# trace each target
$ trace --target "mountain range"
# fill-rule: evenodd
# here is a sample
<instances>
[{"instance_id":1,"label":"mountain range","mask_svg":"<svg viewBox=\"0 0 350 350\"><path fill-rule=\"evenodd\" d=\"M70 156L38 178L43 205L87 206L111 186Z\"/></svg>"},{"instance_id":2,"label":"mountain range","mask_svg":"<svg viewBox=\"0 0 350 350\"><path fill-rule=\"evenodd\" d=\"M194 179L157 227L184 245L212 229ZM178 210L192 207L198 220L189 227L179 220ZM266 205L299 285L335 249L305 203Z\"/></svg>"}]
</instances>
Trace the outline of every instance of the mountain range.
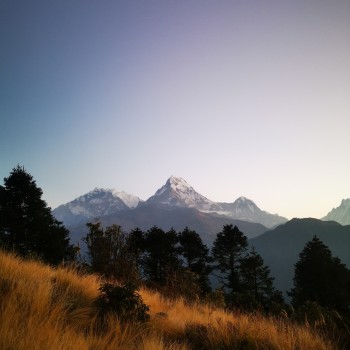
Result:
<instances>
[{"instance_id":1,"label":"mountain range","mask_svg":"<svg viewBox=\"0 0 350 350\"><path fill-rule=\"evenodd\" d=\"M169 209L182 208L193 208L203 213L207 213L219 215L232 219L250 222L259 223L269 228L276 226L287 221L287 219L276 214L271 214L262 210L251 200L241 197L232 203L221 203L212 201L200 194L182 178L171 176L162 187L157 190L154 195L145 201L142 201L139 197L111 189L106 189L96 188L92 191L54 209L53 214L56 218L68 226L76 225L91 220L98 219L125 211L134 210L140 206L155 206Z\"/></svg>"},{"instance_id":2,"label":"mountain range","mask_svg":"<svg viewBox=\"0 0 350 350\"><path fill-rule=\"evenodd\" d=\"M199 232L207 243L213 240L213 235L221 230L224 224L235 224L249 237L254 237L264 232L269 228L275 227L280 224L285 223L287 219L276 214L271 214L260 209L252 200L242 197L231 203L215 202L200 194L182 178L172 176L153 195L145 201L136 196L117 191L113 189L106 189L96 188L92 191L54 209L53 214L58 220L63 222L70 230L72 241L76 242L87 233L85 223L99 220L104 225L119 224L124 230L128 231L136 227L146 230L155 225L166 230L171 228L182 230L187 226Z\"/></svg>"}]
</instances>

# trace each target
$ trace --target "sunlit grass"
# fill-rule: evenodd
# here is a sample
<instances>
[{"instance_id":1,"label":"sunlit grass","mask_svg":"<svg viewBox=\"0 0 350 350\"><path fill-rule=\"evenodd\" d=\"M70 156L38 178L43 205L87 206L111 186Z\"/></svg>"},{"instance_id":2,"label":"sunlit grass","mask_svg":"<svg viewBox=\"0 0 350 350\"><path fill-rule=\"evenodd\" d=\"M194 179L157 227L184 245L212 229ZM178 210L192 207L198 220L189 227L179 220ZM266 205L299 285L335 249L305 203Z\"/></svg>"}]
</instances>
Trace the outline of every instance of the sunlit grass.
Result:
<instances>
[{"instance_id":1,"label":"sunlit grass","mask_svg":"<svg viewBox=\"0 0 350 350\"><path fill-rule=\"evenodd\" d=\"M35 261L28 261L0 252L0 349L32 350L37 349L85 349L108 350L131 349L158 350L215 349L313 349L321 350L336 349L335 345L327 342L306 327L298 326L284 319L267 318L257 314L231 313L202 304L196 303L189 305L182 299L170 300L163 297L157 292L141 288L140 293L145 303L150 306L151 320L144 324L120 324L115 316L109 316L106 329L102 332L97 331L98 321L94 301L99 294L100 278L94 275L82 275L70 269L64 268L52 268Z\"/></svg>"}]
</instances>

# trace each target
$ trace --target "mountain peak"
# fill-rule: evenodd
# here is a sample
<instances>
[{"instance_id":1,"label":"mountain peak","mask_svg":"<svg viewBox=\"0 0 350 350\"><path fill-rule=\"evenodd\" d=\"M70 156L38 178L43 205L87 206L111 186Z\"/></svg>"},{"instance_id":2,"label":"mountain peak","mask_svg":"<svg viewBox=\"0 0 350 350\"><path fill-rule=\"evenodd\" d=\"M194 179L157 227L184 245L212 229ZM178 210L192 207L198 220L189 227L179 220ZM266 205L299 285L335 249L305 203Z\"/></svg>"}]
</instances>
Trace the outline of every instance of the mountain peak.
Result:
<instances>
[{"instance_id":1,"label":"mountain peak","mask_svg":"<svg viewBox=\"0 0 350 350\"><path fill-rule=\"evenodd\" d=\"M232 203L218 203L222 207L225 214L235 219L252 222L258 222L262 224L267 227L273 227L279 224L284 223L288 220L275 214L271 214L260 209L255 203L255 202L247 198L248 197L241 196Z\"/></svg>"},{"instance_id":2,"label":"mountain peak","mask_svg":"<svg viewBox=\"0 0 350 350\"><path fill-rule=\"evenodd\" d=\"M75 225L88 220L98 218L121 211L136 208L140 201L138 197L128 194L123 191L120 192L114 189L96 188L68 203L64 204L53 210L53 214L59 221L63 221L68 225Z\"/></svg>"},{"instance_id":3,"label":"mountain peak","mask_svg":"<svg viewBox=\"0 0 350 350\"><path fill-rule=\"evenodd\" d=\"M190 188L192 188L184 179L179 177L172 176L167 180L167 184L171 186L172 188L184 191Z\"/></svg>"},{"instance_id":4,"label":"mountain peak","mask_svg":"<svg viewBox=\"0 0 350 350\"><path fill-rule=\"evenodd\" d=\"M257 211L261 211L260 210L255 203L251 200L245 197L242 196L235 200L235 201L233 204L236 213L245 213L249 212L254 213Z\"/></svg>"},{"instance_id":5,"label":"mountain peak","mask_svg":"<svg viewBox=\"0 0 350 350\"><path fill-rule=\"evenodd\" d=\"M322 220L329 221L335 221L343 225L350 225L350 198L346 199L342 199L341 204L336 208L333 208L326 216L322 218Z\"/></svg>"},{"instance_id":6,"label":"mountain peak","mask_svg":"<svg viewBox=\"0 0 350 350\"><path fill-rule=\"evenodd\" d=\"M235 203L252 203L256 204L251 200L246 197L242 196L238 198L235 201Z\"/></svg>"},{"instance_id":7,"label":"mountain peak","mask_svg":"<svg viewBox=\"0 0 350 350\"><path fill-rule=\"evenodd\" d=\"M171 176L162 187L157 190L154 196L150 197L147 202L155 203L163 205L166 205L182 207L192 207L202 211L220 210L220 207L215 203L195 191L193 187L188 184L184 179L179 177Z\"/></svg>"}]
</instances>

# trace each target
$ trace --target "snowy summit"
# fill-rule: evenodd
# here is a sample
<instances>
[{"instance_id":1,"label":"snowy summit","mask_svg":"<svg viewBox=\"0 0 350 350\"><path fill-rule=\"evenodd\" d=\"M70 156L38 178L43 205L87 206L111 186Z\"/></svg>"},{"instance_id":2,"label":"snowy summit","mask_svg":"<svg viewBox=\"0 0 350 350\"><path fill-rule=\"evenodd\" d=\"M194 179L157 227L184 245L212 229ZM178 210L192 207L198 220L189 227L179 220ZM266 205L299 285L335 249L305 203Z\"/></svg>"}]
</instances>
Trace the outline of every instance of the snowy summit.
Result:
<instances>
[{"instance_id":1,"label":"snowy summit","mask_svg":"<svg viewBox=\"0 0 350 350\"><path fill-rule=\"evenodd\" d=\"M204 211L211 211L220 210L220 207L214 202L203 196L194 190L194 188L187 183L184 179L179 177L171 176L166 182L164 186L157 190L154 196L150 197L147 201L149 203L163 204L167 204L172 206L187 207L193 207L199 210Z\"/></svg>"}]
</instances>

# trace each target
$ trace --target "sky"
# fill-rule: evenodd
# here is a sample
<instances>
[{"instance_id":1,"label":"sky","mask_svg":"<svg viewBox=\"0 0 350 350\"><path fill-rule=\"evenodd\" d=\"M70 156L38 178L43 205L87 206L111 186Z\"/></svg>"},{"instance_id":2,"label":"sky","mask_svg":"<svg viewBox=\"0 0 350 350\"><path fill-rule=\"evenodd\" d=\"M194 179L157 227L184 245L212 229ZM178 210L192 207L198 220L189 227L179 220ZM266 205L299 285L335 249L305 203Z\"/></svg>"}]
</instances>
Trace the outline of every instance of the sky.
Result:
<instances>
[{"instance_id":1,"label":"sky","mask_svg":"<svg viewBox=\"0 0 350 350\"><path fill-rule=\"evenodd\" d=\"M145 200L156 192L171 175L182 177L200 193L213 201L232 202L241 195L252 199L261 209L287 217L322 217L350 194L350 2L346 0L244 0L240 1L188 0L0 0L0 179L6 178L17 164L23 165L43 191L43 197L52 209L98 187L112 188L136 195Z\"/></svg>"}]
</instances>

